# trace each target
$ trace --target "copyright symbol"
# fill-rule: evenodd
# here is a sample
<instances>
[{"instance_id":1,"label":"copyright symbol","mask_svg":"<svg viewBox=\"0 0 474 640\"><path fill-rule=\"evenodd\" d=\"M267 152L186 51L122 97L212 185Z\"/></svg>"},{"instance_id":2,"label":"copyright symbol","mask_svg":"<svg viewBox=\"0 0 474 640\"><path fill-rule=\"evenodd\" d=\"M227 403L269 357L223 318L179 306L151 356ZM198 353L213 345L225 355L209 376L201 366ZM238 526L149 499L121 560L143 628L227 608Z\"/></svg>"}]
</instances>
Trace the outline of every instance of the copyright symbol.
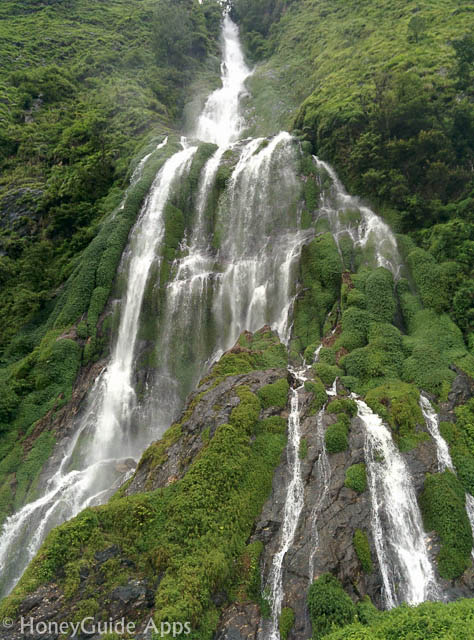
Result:
<instances>
[{"instance_id":1,"label":"copyright symbol","mask_svg":"<svg viewBox=\"0 0 474 640\"><path fill-rule=\"evenodd\" d=\"M3 627L6 628L12 628L14 623L14 621L10 618L4 618L2 622Z\"/></svg>"}]
</instances>

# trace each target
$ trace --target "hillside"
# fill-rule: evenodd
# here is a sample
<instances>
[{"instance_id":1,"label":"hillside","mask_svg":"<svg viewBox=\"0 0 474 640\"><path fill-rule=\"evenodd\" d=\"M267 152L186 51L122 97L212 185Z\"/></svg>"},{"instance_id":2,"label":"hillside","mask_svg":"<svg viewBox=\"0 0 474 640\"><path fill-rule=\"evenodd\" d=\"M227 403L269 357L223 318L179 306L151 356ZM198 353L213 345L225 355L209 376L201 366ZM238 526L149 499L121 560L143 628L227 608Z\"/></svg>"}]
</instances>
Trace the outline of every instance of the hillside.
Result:
<instances>
[{"instance_id":1,"label":"hillside","mask_svg":"<svg viewBox=\"0 0 474 640\"><path fill-rule=\"evenodd\" d=\"M24 640L21 618L55 625L126 620L134 631L108 629L107 640L177 637L207 640L370 640L409 638L415 640L470 640L474 633L474 10L464 1L233 0L227 17L215 0L5 0L0 8L0 123L0 595L0 619L9 618L4 640ZM70 626L50 633L52 640L74 637Z\"/></svg>"}]
</instances>

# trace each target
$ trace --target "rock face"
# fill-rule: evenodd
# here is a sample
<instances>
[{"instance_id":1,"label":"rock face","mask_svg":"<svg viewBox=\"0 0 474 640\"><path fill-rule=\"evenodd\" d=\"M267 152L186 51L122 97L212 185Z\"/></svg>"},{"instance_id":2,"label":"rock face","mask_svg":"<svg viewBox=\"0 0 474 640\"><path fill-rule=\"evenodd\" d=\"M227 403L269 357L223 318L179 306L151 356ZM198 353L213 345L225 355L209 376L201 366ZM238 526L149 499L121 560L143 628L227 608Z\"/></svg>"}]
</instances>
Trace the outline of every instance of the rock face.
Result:
<instances>
[{"instance_id":1,"label":"rock face","mask_svg":"<svg viewBox=\"0 0 474 640\"><path fill-rule=\"evenodd\" d=\"M283 560L283 607L291 607L295 615L295 623L288 636L289 640L306 640L311 637L311 626L306 604L306 597L310 584L323 573L329 572L336 576L355 602L368 595L376 606L383 607L382 579L371 530L371 501L368 488L360 493L345 486L346 472L350 466L364 462L365 426L357 416L351 419L346 451L327 455L326 473L322 472L324 456L323 439L327 428L337 421L337 416L324 410L314 411L314 394L302 388L299 392L301 436L306 445L301 456L301 472L304 489L304 503L292 546ZM39 587L20 602L16 615L39 622L58 623L80 617L82 603L94 592L101 614L115 621L122 619L135 621L134 638L144 640L153 637L147 625L154 612L154 593L163 576L159 573L147 580L133 574L137 568L117 544L95 553L93 564L80 570L75 594L71 599L63 582L64 575L56 575L54 581ZM209 377L190 397L179 422L159 441L151 445L144 454L133 477L121 491L124 496L156 490L181 479L213 436L218 426L229 422L231 412L241 401L238 391L243 385L255 393L263 387L288 376L286 369L272 368L226 377ZM285 501L291 471L285 449L274 474L271 494L264 505L249 542L263 542L260 566L264 588L268 583L273 560L280 548ZM267 640L266 623L258 604L246 600L233 602L224 591L213 595L214 604L223 608L214 640ZM417 495L423 490L425 474L437 472L436 448L432 440L427 440L403 455L411 472ZM65 442L70 434L72 418L80 405L91 378L96 377L100 368L99 364L92 370L84 371L74 392L73 400L55 419L54 426ZM456 582L439 581L449 598L472 596L474 589L474 572L470 569ZM459 373L449 399L442 409L448 419L458 402L465 402L472 392L471 381ZM354 545L354 535L357 529L367 534L373 567L370 573L364 571ZM18 619L12 628L3 630L2 640L21 640L41 636L22 632ZM111 584L107 568L113 565L117 571L128 571L128 578L119 586ZM275 415L288 419L288 407L261 409L260 419ZM433 560L440 549L436 534L428 533L427 540ZM99 638L101 635L79 632L76 638ZM61 635L53 633L46 637L57 640Z\"/></svg>"},{"instance_id":2,"label":"rock face","mask_svg":"<svg viewBox=\"0 0 474 640\"><path fill-rule=\"evenodd\" d=\"M325 491L320 472L319 460L322 454L322 444L318 432L318 415L311 415L311 394L300 392L301 422L301 434L307 443L307 454L301 465L304 488L304 507L300 517L293 545L284 559L283 568L284 599L281 607L291 607L295 614L295 623L288 636L289 640L306 640L311 637L311 626L306 604L306 597L310 584L323 573L330 572L340 580L347 593L357 602L367 594L376 606L383 607L382 589L383 584L371 530L371 503L369 490L359 493L344 486L346 470L352 465L364 462L364 425L357 417L352 418L349 436L349 446L346 451L328 456L329 466L329 480ZM285 454L274 475L272 493L265 505L255 530L253 540L260 540L264 545L261 563L264 586L268 580L274 556L279 550L285 501L289 475L288 461ZM262 620L254 618L254 604L228 607L222 615L216 640L243 640L266 637L262 632ZM415 448L403 455L412 474L417 495L422 491L425 474L437 472L436 448L431 440L422 442ZM363 530L368 537L374 570L369 574L364 572L353 544L355 529ZM468 571L460 580L453 584L438 578L449 598L473 597L472 576ZM439 542L435 533L430 533L427 540L433 561L439 549ZM335 416L321 411L322 431L337 420Z\"/></svg>"}]
</instances>

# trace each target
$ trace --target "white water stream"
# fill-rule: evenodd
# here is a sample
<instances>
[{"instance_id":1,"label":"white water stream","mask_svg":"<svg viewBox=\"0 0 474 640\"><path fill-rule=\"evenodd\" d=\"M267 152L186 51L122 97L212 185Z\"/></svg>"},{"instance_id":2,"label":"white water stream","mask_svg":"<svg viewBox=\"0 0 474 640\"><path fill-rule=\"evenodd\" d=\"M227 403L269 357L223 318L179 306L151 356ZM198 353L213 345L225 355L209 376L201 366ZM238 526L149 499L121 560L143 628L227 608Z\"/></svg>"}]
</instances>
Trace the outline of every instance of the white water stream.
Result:
<instances>
[{"instance_id":1,"label":"white water stream","mask_svg":"<svg viewBox=\"0 0 474 640\"><path fill-rule=\"evenodd\" d=\"M428 555L420 512L410 472L402 456L393 441L390 430L384 425L380 417L371 411L367 404L353 395L358 407L358 416L365 426L365 456L368 474L368 481L372 505L372 531L383 582L383 594L386 607L392 608L403 602L413 605L428 600L441 598L432 564Z\"/></svg>"},{"instance_id":2,"label":"white water stream","mask_svg":"<svg viewBox=\"0 0 474 640\"><path fill-rule=\"evenodd\" d=\"M448 446L441 434L439 428L439 417L428 399L425 395L420 394L420 405L428 430L435 441L437 452L439 471L451 470L455 474L455 469L450 455ZM474 539L474 497L470 494L466 492L465 497L465 506ZM474 559L474 547L471 554Z\"/></svg>"},{"instance_id":3,"label":"white water stream","mask_svg":"<svg viewBox=\"0 0 474 640\"><path fill-rule=\"evenodd\" d=\"M301 475L301 464L299 453L301 438L300 412L299 405L299 392L305 385L307 367L298 370L288 369L300 385L291 389L290 414L288 420L288 445L286 451L290 479L286 493L279 551L274 556L268 582L272 616L268 640L279 640L279 618L284 595L282 573L283 575L283 562L287 552L292 546L299 520L300 514L304 505L304 488Z\"/></svg>"}]
</instances>

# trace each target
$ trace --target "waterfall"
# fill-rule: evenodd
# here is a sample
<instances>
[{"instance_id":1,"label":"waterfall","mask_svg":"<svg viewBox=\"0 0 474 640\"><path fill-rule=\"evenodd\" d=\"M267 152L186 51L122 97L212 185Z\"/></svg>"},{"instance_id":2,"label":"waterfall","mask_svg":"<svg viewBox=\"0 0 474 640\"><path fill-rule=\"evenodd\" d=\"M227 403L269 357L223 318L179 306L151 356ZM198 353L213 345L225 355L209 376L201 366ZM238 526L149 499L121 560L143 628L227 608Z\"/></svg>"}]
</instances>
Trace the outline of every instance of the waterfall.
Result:
<instances>
[{"instance_id":1,"label":"waterfall","mask_svg":"<svg viewBox=\"0 0 474 640\"><path fill-rule=\"evenodd\" d=\"M328 219L331 231L340 249L340 243L343 236L348 235L356 248L373 250L375 254L375 266L385 267L391 271L396 279L399 274L401 262L395 237L388 225L368 207L361 204L358 198L347 194L334 169L330 165L313 155L314 161L317 167L328 175L332 183L332 189L323 188L321 200L321 211ZM353 219L356 212L356 220Z\"/></svg>"},{"instance_id":2,"label":"waterfall","mask_svg":"<svg viewBox=\"0 0 474 640\"><path fill-rule=\"evenodd\" d=\"M135 402L132 380L134 351L139 317L147 278L163 235L164 227L162 213L172 187L187 168L197 147L188 147L172 156L164 165L157 175L130 237L129 249L131 256L127 271L127 289L123 302L118 336L112 356L107 368L96 381L89 395L89 407L57 471L47 482L43 496L7 519L0 540L0 595L6 594L16 583L51 528L74 516L100 496L107 497L130 466L126 458L138 458L143 448L143 438L130 439L130 424Z\"/></svg>"},{"instance_id":3,"label":"waterfall","mask_svg":"<svg viewBox=\"0 0 474 640\"><path fill-rule=\"evenodd\" d=\"M410 472L393 441L390 431L362 400L353 395L358 407L358 416L365 428L365 454L372 507L372 531L383 582L385 606L392 608L403 602L410 604L417 604L429 599L438 599L439 591L432 565L427 552L421 516Z\"/></svg>"},{"instance_id":4,"label":"waterfall","mask_svg":"<svg viewBox=\"0 0 474 640\"><path fill-rule=\"evenodd\" d=\"M128 475L145 447L163 433L182 408L185 398L214 359L231 346L244 329L255 331L266 323L278 330L283 340L288 340L291 303L295 294L296 269L301 247L314 232L298 230L298 205L302 189L296 173L299 146L288 133L282 133L269 140L260 139L238 142L243 123L238 105L245 81L251 72L245 65L236 27L227 16L223 24L222 87L210 94L193 136L204 141L217 143L218 148L201 172L189 244L172 266L170 280L166 288L156 343L157 362L152 385L138 403L134 387L137 337L143 300L148 281L160 268L160 253L164 232L164 208L179 181L188 171L197 146L191 146L183 139L183 149L169 159L157 175L130 238L122 263L126 290L122 300L118 333L107 368L98 377L88 395L84 414L73 427L74 437L60 444L62 461L44 482L41 496L6 520L0 539L0 595L6 595L16 583L51 528L72 517L87 506L103 503ZM216 213L221 240L218 247L212 245L206 218L206 207L225 153L229 148L238 159ZM147 159L145 155L132 176L132 183L138 179Z\"/></svg>"},{"instance_id":5,"label":"waterfall","mask_svg":"<svg viewBox=\"0 0 474 640\"><path fill-rule=\"evenodd\" d=\"M443 471L447 469L454 472L454 468L449 451L448 445L442 436L439 430L439 422L438 417L427 397L420 393L420 407L422 411L428 431L435 442L437 454L439 471Z\"/></svg>"},{"instance_id":6,"label":"waterfall","mask_svg":"<svg viewBox=\"0 0 474 640\"><path fill-rule=\"evenodd\" d=\"M287 489L283 517L282 530L279 550L274 557L268 582L270 592L272 617L268 636L269 640L279 640L279 619L284 594L282 577L283 569L283 562L287 552L291 548L298 524L300 514L304 505L304 489L301 474L301 462L299 456L299 451L301 439L299 399L299 392L304 386L306 368L298 370L288 369L300 384L297 388L291 388L290 414L288 420L288 435L287 458L291 476Z\"/></svg>"},{"instance_id":7,"label":"waterfall","mask_svg":"<svg viewBox=\"0 0 474 640\"><path fill-rule=\"evenodd\" d=\"M454 468L447 443L441 435L439 428L439 419L437 414L427 397L422 393L420 396L420 405L425 421L427 427L430 434L435 441L437 453L439 471L441 472L447 469L455 473ZM474 498L470 493L466 492L465 497L465 507L474 537ZM471 555L474 557L474 547Z\"/></svg>"}]
</instances>

